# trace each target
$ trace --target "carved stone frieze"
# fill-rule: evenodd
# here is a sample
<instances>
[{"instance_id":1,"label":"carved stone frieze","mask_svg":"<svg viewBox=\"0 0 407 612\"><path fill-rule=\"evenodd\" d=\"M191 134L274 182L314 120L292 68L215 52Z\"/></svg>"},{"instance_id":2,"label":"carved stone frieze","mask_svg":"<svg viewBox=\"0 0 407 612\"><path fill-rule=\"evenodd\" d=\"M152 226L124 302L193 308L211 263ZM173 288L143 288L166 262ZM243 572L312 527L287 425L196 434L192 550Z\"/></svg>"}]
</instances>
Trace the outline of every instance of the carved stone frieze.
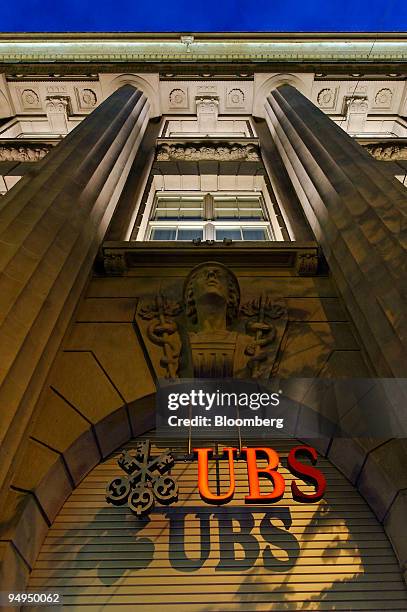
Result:
<instances>
[{"instance_id":1,"label":"carved stone frieze","mask_svg":"<svg viewBox=\"0 0 407 612\"><path fill-rule=\"evenodd\" d=\"M260 157L258 147L253 144L249 144L245 145L229 143L215 144L177 144L171 145L166 143L158 145L156 161L201 161L206 160L229 161L245 160L246 161L259 161Z\"/></svg>"},{"instance_id":2,"label":"carved stone frieze","mask_svg":"<svg viewBox=\"0 0 407 612\"><path fill-rule=\"evenodd\" d=\"M376 159L380 161L400 161L407 160L407 142L400 143L390 142L388 143L379 143L369 144L363 145L366 150Z\"/></svg>"},{"instance_id":3,"label":"carved stone frieze","mask_svg":"<svg viewBox=\"0 0 407 612\"><path fill-rule=\"evenodd\" d=\"M16 145L0 145L0 162L7 162L11 161L20 162L36 162L44 158L47 153L52 149L52 145L45 144L31 145L30 146L20 144Z\"/></svg>"}]
</instances>

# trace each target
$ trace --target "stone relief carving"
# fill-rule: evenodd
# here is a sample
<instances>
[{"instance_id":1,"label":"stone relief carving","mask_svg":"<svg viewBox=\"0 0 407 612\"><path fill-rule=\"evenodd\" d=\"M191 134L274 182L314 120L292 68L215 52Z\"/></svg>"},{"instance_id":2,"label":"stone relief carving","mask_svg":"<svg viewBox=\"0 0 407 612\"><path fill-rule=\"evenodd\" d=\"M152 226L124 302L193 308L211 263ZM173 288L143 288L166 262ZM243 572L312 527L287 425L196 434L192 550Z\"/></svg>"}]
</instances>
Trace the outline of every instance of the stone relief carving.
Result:
<instances>
[{"instance_id":1,"label":"stone relief carving","mask_svg":"<svg viewBox=\"0 0 407 612\"><path fill-rule=\"evenodd\" d=\"M46 96L46 111L51 131L57 133L64 134L68 132L68 113L70 105L70 98L67 96L55 95L55 96Z\"/></svg>"},{"instance_id":2,"label":"stone relief carving","mask_svg":"<svg viewBox=\"0 0 407 612\"><path fill-rule=\"evenodd\" d=\"M86 88L81 91L81 95L80 95L83 105L87 107L93 107L96 105L97 101L97 97L95 92L91 89Z\"/></svg>"},{"instance_id":3,"label":"stone relief carving","mask_svg":"<svg viewBox=\"0 0 407 612\"><path fill-rule=\"evenodd\" d=\"M97 96L94 90L90 88L75 88L75 95L77 103L79 110L84 110L84 111L93 109L97 103Z\"/></svg>"},{"instance_id":4,"label":"stone relief carving","mask_svg":"<svg viewBox=\"0 0 407 612\"><path fill-rule=\"evenodd\" d=\"M337 98L338 92L338 87L334 88L325 88L320 90L317 96L317 102L320 107L326 109L334 109L336 105Z\"/></svg>"},{"instance_id":5,"label":"stone relief carving","mask_svg":"<svg viewBox=\"0 0 407 612\"><path fill-rule=\"evenodd\" d=\"M239 88L233 88L227 92L227 106L230 108L243 108L245 103L245 96L243 91Z\"/></svg>"},{"instance_id":6,"label":"stone relief carving","mask_svg":"<svg viewBox=\"0 0 407 612\"><path fill-rule=\"evenodd\" d=\"M68 109L69 103L69 97L65 96L54 95L52 96L46 96L46 106L47 112L62 113L66 113Z\"/></svg>"},{"instance_id":7,"label":"stone relief carving","mask_svg":"<svg viewBox=\"0 0 407 612\"><path fill-rule=\"evenodd\" d=\"M135 321L158 377L174 378L183 377L218 378L230 377L247 378L269 378L271 373L287 322L287 309L283 299L277 299L265 293L250 296L242 303L239 283L233 272L221 263L207 262L194 267L185 279L181 298L175 299L160 294L149 300L140 300Z\"/></svg>"},{"instance_id":8,"label":"stone relief carving","mask_svg":"<svg viewBox=\"0 0 407 612\"><path fill-rule=\"evenodd\" d=\"M393 94L391 89L387 88L383 88L379 90L378 90L375 96L374 100L375 102L375 106L379 107L380 108L390 108L392 100Z\"/></svg>"},{"instance_id":9,"label":"stone relief carving","mask_svg":"<svg viewBox=\"0 0 407 612\"><path fill-rule=\"evenodd\" d=\"M37 146L17 145L19 146L4 145L0 146L0 161L31 162L36 162L44 158L47 153L52 149L51 145L42 144Z\"/></svg>"},{"instance_id":10,"label":"stone relief carving","mask_svg":"<svg viewBox=\"0 0 407 612\"><path fill-rule=\"evenodd\" d=\"M257 146L253 144L242 145L230 143L214 144L177 144L171 145L163 143L158 146L156 159L159 161L197 161L207 160L230 161L242 160L251 161L260 161L259 152Z\"/></svg>"},{"instance_id":11,"label":"stone relief carving","mask_svg":"<svg viewBox=\"0 0 407 612\"><path fill-rule=\"evenodd\" d=\"M347 124L347 130L352 133L359 132L363 132L366 124L368 109L368 100L367 96L358 95L354 96L345 97L345 105Z\"/></svg>"},{"instance_id":12,"label":"stone relief carving","mask_svg":"<svg viewBox=\"0 0 407 612\"><path fill-rule=\"evenodd\" d=\"M170 92L169 97L170 108L187 108L188 106L187 92L180 88L175 88Z\"/></svg>"},{"instance_id":13,"label":"stone relief carving","mask_svg":"<svg viewBox=\"0 0 407 612\"><path fill-rule=\"evenodd\" d=\"M21 99L23 107L28 108L39 108L40 106L40 102L38 94L32 89L24 89L21 93Z\"/></svg>"},{"instance_id":14,"label":"stone relief carving","mask_svg":"<svg viewBox=\"0 0 407 612\"><path fill-rule=\"evenodd\" d=\"M393 142L394 143L379 143L363 145L366 150L376 159L382 161L400 161L407 160L407 143L402 143L398 144Z\"/></svg>"}]
</instances>

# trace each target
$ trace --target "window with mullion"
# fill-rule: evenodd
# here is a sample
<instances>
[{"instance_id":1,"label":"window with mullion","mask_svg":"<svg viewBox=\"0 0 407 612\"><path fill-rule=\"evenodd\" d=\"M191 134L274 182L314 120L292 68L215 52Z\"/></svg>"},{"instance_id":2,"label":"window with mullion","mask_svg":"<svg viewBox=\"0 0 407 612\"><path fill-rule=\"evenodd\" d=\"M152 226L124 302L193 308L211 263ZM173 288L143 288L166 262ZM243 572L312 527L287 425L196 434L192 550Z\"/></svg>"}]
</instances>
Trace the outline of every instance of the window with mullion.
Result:
<instances>
[{"instance_id":1,"label":"window with mullion","mask_svg":"<svg viewBox=\"0 0 407 612\"><path fill-rule=\"evenodd\" d=\"M195 239L223 241L223 240L244 241L263 241L274 240L273 233L265 211L262 196L258 194L227 194L219 192L215 194L169 194L161 193L157 194L149 226L147 240L158 241L191 241Z\"/></svg>"},{"instance_id":2,"label":"window with mullion","mask_svg":"<svg viewBox=\"0 0 407 612\"><path fill-rule=\"evenodd\" d=\"M260 195L231 196L217 195L214 198L214 218L226 220L230 219L265 220L265 216Z\"/></svg>"}]
</instances>

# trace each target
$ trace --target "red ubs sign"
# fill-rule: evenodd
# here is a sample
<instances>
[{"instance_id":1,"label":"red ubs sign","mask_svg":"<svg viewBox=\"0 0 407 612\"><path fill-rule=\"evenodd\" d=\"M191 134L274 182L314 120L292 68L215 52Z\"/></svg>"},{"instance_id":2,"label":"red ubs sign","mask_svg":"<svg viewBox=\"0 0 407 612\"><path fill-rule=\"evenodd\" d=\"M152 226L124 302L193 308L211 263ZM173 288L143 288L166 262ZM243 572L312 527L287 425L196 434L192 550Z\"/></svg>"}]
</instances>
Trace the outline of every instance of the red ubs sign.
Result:
<instances>
[{"instance_id":1,"label":"red ubs sign","mask_svg":"<svg viewBox=\"0 0 407 612\"><path fill-rule=\"evenodd\" d=\"M245 496L245 503L275 503L283 497L286 486L284 477L278 470L280 461L278 453L274 449L267 447L253 447L242 449L246 459L249 490L249 494ZM297 446L290 451L287 462L288 468L292 474L306 482L314 485L315 491L311 493L304 493L294 479L291 484L292 495L295 501L306 503L319 501L323 496L326 489L326 479L319 469L314 467L317 461L317 451L311 446ZM222 450L227 456L229 468L229 488L227 492L222 494L217 494L212 492L209 484L208 463L209 455L213 450L209 448L194 448L198 458L198 485L201 498L209 504L224 504L232 500L235 490L235 475L234 464L236 448L227 447ZM262 492L259 477L266 477L272 485L272 491ZM258 466L259 457L267 457L267 466ZM300 462L300 456L304 456L311 461L311 465Z\"/></svg>"}]
</instances>

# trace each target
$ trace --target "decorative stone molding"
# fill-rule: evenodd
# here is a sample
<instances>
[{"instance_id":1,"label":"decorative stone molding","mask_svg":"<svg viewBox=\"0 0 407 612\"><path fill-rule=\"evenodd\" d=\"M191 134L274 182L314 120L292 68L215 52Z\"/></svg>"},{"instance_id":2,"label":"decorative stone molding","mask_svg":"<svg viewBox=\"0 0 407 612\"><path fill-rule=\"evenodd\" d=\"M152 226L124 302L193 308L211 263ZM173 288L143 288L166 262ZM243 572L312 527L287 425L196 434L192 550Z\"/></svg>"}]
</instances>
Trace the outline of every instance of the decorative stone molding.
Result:
<instances>
[{"instance_id":1,"label":"decorative stone molding","mask_svg":"<svg viewBox=\"0 0 407 612\"><path fill-rule=\"evenodd\" d=\"M230 108L243 109L245 105L245 95L243 90L239 88L234 88L227 91L226 102L227 107Z\"/></svg>"},{"instance_id":2,"label":"decorative stone molding","mask_svg":"<svg viewBox=\"0 0 407 612\"><path fill-rule=\"evenodd\" d=\"M299 276L313 276L317 275L319 261L317 252L300 252L297 254L296 269Z\"/></svg>"},{"instance_id":3,"label":"decorative stone molding","mask_svg":"<svg viewBox=\"0 0 407 612\"><path fill-rule=\"evenodd\" d=\"M345 97L345 105L347 125L347 131L351 133L363 132L366 124L368 109L368 100L367 96L361 95L354 95Z\"/></svg>"},{"instance_id":4,"label":"decorative stone molding","mask_svg":"<svg viewBox=\"0 0 407 612\"><path fill-rule=\"evenodd\" d=\"M196 98L197 115L198 125L198 131L202 133L207 133L216 131L219 109L219 98L211 96L201 96Z\"/></svg>"},{"instance_id":5,"label":"decorative stone molding","mask_svg":"<svg viewBox=\"0 0 407 612\"><path fill-rule=\"evenodd\" d=\"M260 161L258 146L251 144L243 145L230 143L214 144L203 144L193 143L191 144L176 144L172 145L166 144L159 144L157 151L156 161L201 161L205 160L230 161Z\"/></svg>"},{"instance_id":6,"label":"decorative stone molding","mask_svg":"<svg viewBox=\"0 0 407 612\"><path fill-rule=\"evenodd\" d=\"M51 131L56 133L65 134L68 132L68 114L70 99L66 96L55 95L57 96L47 96L46 101L46 111L50 125Z\"/></svg>"},{"instance_id":7,"label":"decorative stone molding","mask_svg":"<svg viewBox=\"0 0 407 612\"><path fill-rule=\"evenodd\" d=\"M22 107L29 110L36 109L40 109L41 105L38 93L32 89L23 89L20 94Z\"/></svg>"},{"instance_id":8,"label":"decorative stone molding","mask_svg":"<svg viewBox=\"0 0 407 612\"><path fill-rule=\"evenodd\" d=\"M188 109L188 96L186 91L180 88L174 88L169 95L169 104L170 108L181 109Z\"/></svg>"},{"instance_id":9,"label":"decorative stone molding","mask_svg":"<svg viewBox=\"0 0 407 612\"><path fill-rule=\"evenodd\" d=\"M374 100L375 106L385 109L390 109L393 95L392 89L388 88L381 88L376 94Z\"/></svg>"},{"instance_id":10,"label":"decorative stone molding","mask_svg":"<svg viewBox=\"0 0 407 612\"><path fill-rule=\"evenodd\" d=\"M378 143L363 145L366 150L376 159L380 161L400 161L407 160L407 142L398 143L393 142L389 143Z\"/></svg>"},{"instance_id":11,"label":"decorative stone molding","mask_svg":"<svg viewBox=\"0 0 407 612\"><path fill-rule=\"evenodd\" d=\"M81 110L91 110L96 106L97 102L97 96L94 90L89 88L75 88L75 93L77 101L78 107Z\"/></svg>"},{"instance_id":12,"label":"decorative stone molding","mask_svg":"<svg viewBox=\"0 0 407 612\"><path fill-rule=\"evenodd\" d=\"M17 145L19 146L3 145L0 146L0 162L7 162L11 161L20 162L36 162L44 158L52 148L52 145L40 144L37 146Z\"/></svg>"},{"instance_id":13,"label":"decorative stone molding","mask_svg":"<svg viewBox=\"0 0 407 612\"><path fill-rule=\"evenodd\" d=\"M330 88L324 88L320 90L317 96L317 102L320 108L327 110L331 110L335 109L336 104L338 95L338 87Z\"/></svg>"}]
</instances>

